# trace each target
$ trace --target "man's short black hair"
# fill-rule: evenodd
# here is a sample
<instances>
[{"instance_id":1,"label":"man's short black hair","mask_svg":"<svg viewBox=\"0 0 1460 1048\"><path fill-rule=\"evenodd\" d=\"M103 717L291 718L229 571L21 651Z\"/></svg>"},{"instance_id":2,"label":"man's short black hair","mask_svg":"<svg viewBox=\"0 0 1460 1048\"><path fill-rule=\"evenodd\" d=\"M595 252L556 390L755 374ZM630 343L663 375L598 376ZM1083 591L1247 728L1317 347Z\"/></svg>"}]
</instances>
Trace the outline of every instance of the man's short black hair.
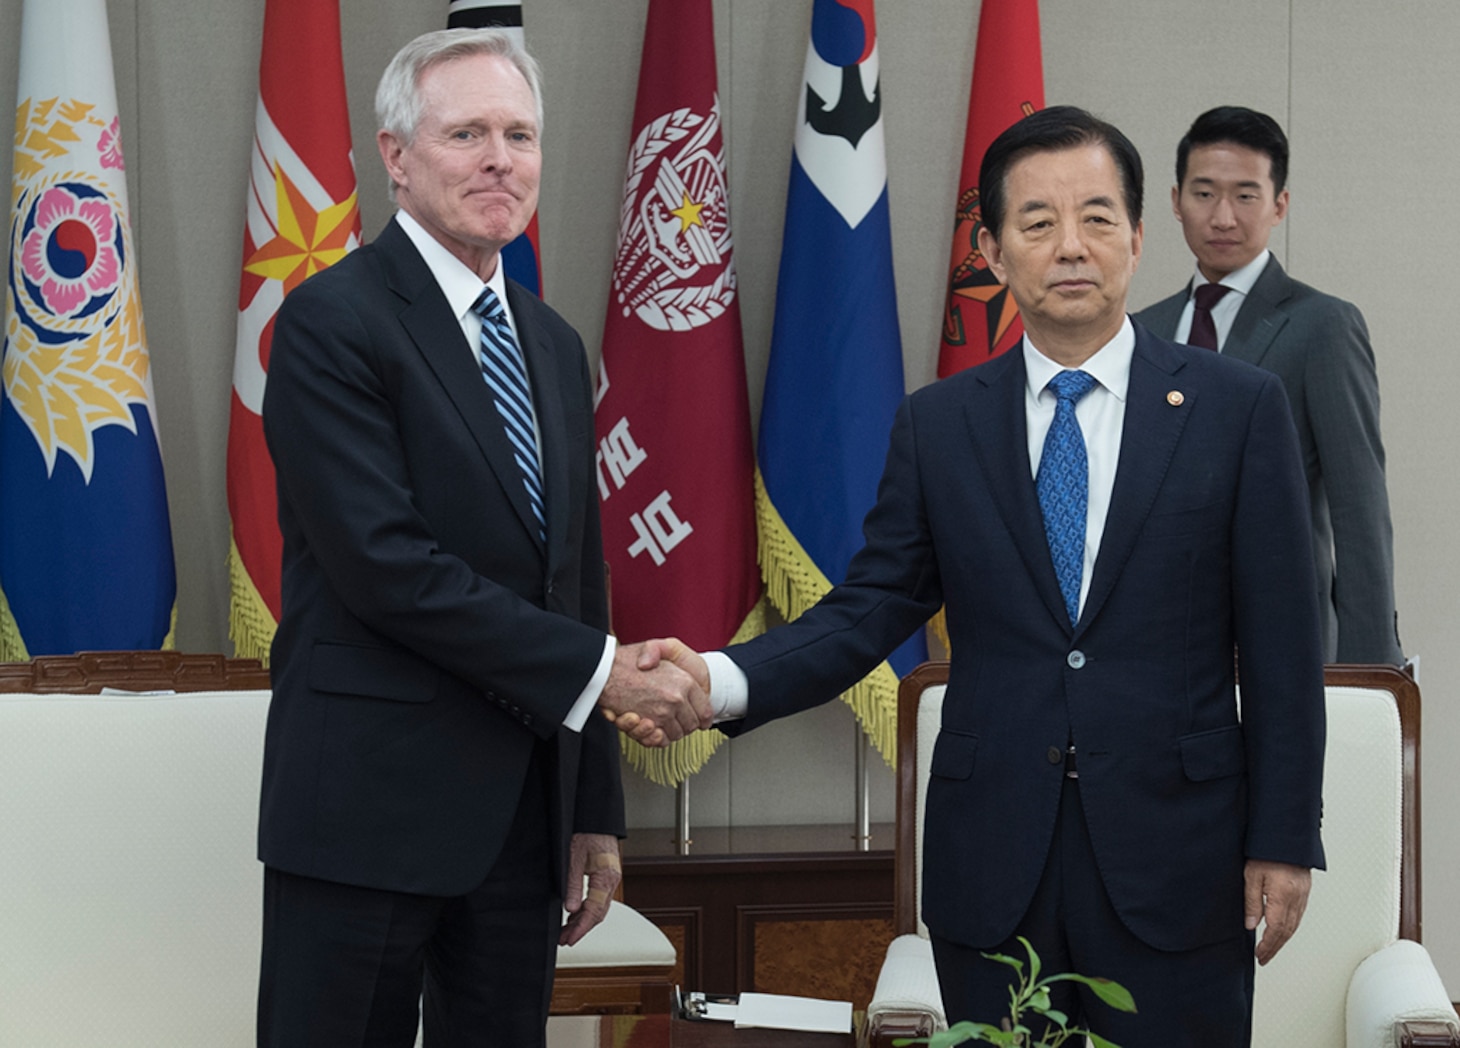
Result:
<instances>
[{"instance_id":1,"label":"man's short black hair","mask_svg":"<svg viewBox=\"0 0 1460 1048\"><path fill-rule=\"evenodd\" d=\"M1288 173L1289 147L1286 135L1274 119L1263 113L1242 106L1220 106L1201 114L1178 144L1176 163L1177 187L1183 186L1191 148L1229 143L1253 150L1269 157L1275 196L1283 191Z\"/></svg>"},{"instance_id":2,"label":"man's short black hair","mask_svg":"<svg viewBox=\"0 0 1460 1048\"><path fill-rule=\"evenodd\" d=\"M997 240L1000 234L1007 206L1005 181L1010 168L1029 153L1064 150L1087 145L1102 145L1109 151L1121 176L1125 206L1132 228L1140 221L1143 201L1143 165L1137 149L1119 129L1084 110L1074 106L1054 106L1036 112L1020 120L1000 134L986 150L980 167L979 184L982 221Z\"/></svg>"}]
</instances>

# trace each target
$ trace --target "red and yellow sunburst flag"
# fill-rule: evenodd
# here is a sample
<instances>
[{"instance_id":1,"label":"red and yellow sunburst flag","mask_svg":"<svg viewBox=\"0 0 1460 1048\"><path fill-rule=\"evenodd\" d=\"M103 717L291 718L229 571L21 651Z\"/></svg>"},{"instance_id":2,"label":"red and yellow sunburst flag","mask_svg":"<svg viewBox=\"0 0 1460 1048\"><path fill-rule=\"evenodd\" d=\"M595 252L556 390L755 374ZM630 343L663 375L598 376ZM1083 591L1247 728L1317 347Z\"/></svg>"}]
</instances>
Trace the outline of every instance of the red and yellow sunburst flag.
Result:
<instances>
[{"instance_id":1,"label":"red and yellow sunburst flag","mask_svg":"<svg viewBox=\"0 0 1460 1048\"><path fill-rule=\"evenodd\" d=\"M274 470L265 444L261 416L274 316L285 295L306 278L337 261L360 243L360 227L341 51L339 0L266 0L255 137L251 157L227 461L227 494L232 525L230 634L239 655L267 658L280 612L281 537L278 530Z\"/></svg>"},{"instance_id":2,"label":"red and yellow sunburst flag","mask_svg":"<svg viewBox=\"0 0 1460 1048\"><path fill-rule=\"evenodd\" d=\"M954 234L938 369L940 378L999 355L1018 343L1024 331L1013 299L993 275L978 249L977 233L981 223L978 176L984 152L993 139L1018 120L1044 106L1044 100L1038 0L984 0L981 5Z\"/></svg>"},{"instance_id":3,"label":"red and yellow sunburst flag","mask_svg":"<svg viewBox=\"0 0 1460 1048\"><path fill-rule=\"evenodd\" d=\"M145 649L169 646L175 599L175 569L129 211L105 0L25 0L22 19L5 304L3 383L0 411L0 660L87 650Z\"/></svg>"},{"instance_id":4,"label":"red and yellow sunburst flag","mask_svg":"<svg viewBox=\"0 0 1460 1048\"><path fill-rule=\"evenodd\" d=\"M614 632L628 642L674 634L696 649L717 648L763 631L753 505L753 463L736 273L734 269L710 0L650 0L596 397L597 471L606 558L611 566ZM623 742L632 765L656 783L675 785L707 760L724 736L715 731L695 733L661 751Z\"/></svg>"}]
</instances>

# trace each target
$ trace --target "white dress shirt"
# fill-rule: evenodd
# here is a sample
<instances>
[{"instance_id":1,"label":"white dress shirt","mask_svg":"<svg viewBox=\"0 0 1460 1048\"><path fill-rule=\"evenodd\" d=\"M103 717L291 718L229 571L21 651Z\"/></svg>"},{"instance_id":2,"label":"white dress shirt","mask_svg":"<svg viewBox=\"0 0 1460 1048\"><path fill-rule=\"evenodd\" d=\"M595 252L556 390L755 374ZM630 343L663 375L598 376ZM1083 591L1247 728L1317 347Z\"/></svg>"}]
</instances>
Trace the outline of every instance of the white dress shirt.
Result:
<instances>
[{"instance_id":1,"label":"white dress shirt","mask_svg":"<svg viewBox=\"0 0 1460 1048\"><path fill-rule=\"evenodd\" d=\"M481 294L483 286L481 278L449 251L404 210L397 210L396 220L421 255L457 319L465 338L465 347L477 369L481 367L477 347L480 341L481 319L472 308ZM564 726L575 731L581 731L606 684L610 673L617 644L613 635L607 635L602 656L594 674L565 717ZM486 285L491 288L501 304L514 337L520 346L521 340L506 296L504 266L499 261ZM539 470L543 467L540 429L536 433Z\"/></svg>"},{"instance_id":2,"label":"white dress shirt","mask_svg":"<svg viewBox=\"0 0 1460 1048\"><path fill-rule=\"evenodd\" d=\"M1265 249L1251 262L1223 278L1219 283L1231 289L1213 307L1211 311L1216 333L1218 352L1223 349L1238 312L1271 256L1270 251ZM1195 305L1194 292L1197 287L1210 283L1198 267L1172 341L1188 343Z\"/></svg>"},{"instance_id":3,"label":"white dress shirt","mask_svg":"<svg viewBox=\"0 0 1460 1048\"><path fill-rule=\"evenodd\" d=\"M1079 367L1098 382L1076 405L1076 417L1086 444L1089 474L1085 547L1080 600L1083 609L1105 525L1116 475L1135 337L1131 321L1127 316L1117 334ZM1037 475L1045 438L1053 419L1058 397L1046 385L1063 367L1036 349L1026 334L1021 344L1026 372L1025 406L1031 481ZM717 722L742 718L748 709L748 682L743 670L721 651L705 653L712 685L710 698Z\"/></svg>"}]
</instances>

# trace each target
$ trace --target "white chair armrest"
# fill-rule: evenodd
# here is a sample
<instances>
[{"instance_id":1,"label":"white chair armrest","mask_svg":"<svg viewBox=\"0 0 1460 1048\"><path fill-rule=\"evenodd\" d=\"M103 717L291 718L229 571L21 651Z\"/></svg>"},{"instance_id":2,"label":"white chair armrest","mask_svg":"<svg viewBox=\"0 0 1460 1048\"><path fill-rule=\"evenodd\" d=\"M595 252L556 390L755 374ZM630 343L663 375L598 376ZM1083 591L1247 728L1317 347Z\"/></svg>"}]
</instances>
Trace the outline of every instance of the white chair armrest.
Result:
<instances>
[{"instance_id":1,"label":"white chair armrest","mask_svg":"<svg viewBox=\"0 0 1460 1048\"><path fill-rule=\"evenodd\" d=\"M676 961L676 949L660 928L633 908L620 901L613 901L603 921L592 929L575 946L558 946L556 965L559 970L604 967L646 966L673 967Z\"/></svg>"},{"instance_id":2,"label":"white chair armrest","mask_svg":"<svg viewBox=\"0 0 1460 1048\"><path fill-rule=\"evenodd\" d=\"M1394 1023L1403 1020L1435 1021L1457 1026L1455 1009L1428 952L1418 942L1399 940L1366 958L1355 971L1350 982L1346 1005L1347 1041L1348 1048L1395 1048Z\"/></svg>"},{"instance_id":3,"label":"white chair armrest","mask_svg":"<svg viewBox=\"0 0 1460 1048\"><path fill-rule=\"evenodd\" d=\"M936 1030L945 1029L947 1024L943 1011L941 993L929 940L916 935L906 934L896 938L889 945L868 1010L869 1020L882 1013L922 1012L933 1016Z\"/></svg>"}]
</instances>

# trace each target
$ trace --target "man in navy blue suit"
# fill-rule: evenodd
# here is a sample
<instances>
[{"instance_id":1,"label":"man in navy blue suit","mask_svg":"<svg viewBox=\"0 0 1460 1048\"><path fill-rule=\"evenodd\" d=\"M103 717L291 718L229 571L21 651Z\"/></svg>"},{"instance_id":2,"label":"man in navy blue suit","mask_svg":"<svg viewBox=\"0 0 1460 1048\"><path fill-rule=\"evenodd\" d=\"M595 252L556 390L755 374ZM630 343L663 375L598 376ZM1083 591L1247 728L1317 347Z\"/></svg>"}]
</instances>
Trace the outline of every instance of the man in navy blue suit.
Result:
<instances>
[{"instance_id":1,"label":"man in navy blue suit","mask_svg":"<svg viewBox=\"0 0 1460 1048\"><path fill-rule=\"evenodd\" d=\"M1015 936L1030 938L1050 971L1070 970L1117 979L1133 992L1140 1014L1119 1014L1065 983L1055 1006L1124 1048L1249 1044L1254 959L1267 962L1297 928L1322 851L1319 829L1324 723L1320 648L1303 469L1283 387L1276 377L1239 362L1169 343L1126 317L1127 287L1141 255L1142 166L1136 150L1117 129L1071 106L1030 115L993 142L983 162L981 252L1019 304L1027 333L1021 349L911 394L898 411L881 488L846 582L795 623L702 660L671 641L651 646L709 683L720 726L734 734L827 700L862 676L944 603L952 645L948 690L927 793L923 900L948 1018L993 1021L1007 1012L1009 971L984 953L1022 954ZM1241 656L1241 718L1235 696L1236 656ZM1069 524L1072 500L1085 522Z\"/></svg>"}]
</instances>

